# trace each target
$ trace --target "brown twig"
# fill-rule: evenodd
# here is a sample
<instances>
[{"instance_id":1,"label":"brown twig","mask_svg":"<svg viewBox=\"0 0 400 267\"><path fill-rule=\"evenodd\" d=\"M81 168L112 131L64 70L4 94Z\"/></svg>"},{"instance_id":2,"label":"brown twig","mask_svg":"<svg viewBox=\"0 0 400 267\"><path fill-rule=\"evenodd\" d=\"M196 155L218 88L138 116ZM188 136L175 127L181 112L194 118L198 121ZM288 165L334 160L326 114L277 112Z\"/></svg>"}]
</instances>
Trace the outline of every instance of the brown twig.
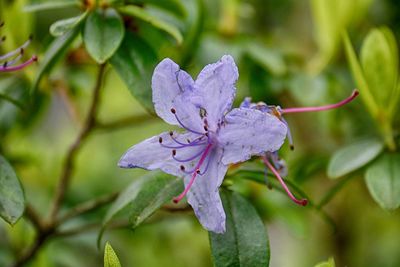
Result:
<instances>
[{"instance_id":1,"label":"brown twig","mask_svg":"<svg viewBox=\"0 0 400 267\"><path fill-rule=\"evenodd\" d=\"M114 130L118 129L132 126L136 126L147 122L153 122L157 121L156 117L147 115L148 114L144 114L142 115L135 115L120 119L110 122L103 122L97 121L96 124L96 129L106 131Z\"/></svg>"},{"instance_id":2,"label":"brown twig","mask_svg":"<svg viewBox=\"0 0 400 267\"><path fill-rule=\"evenodd\" d=\"M68 151L66 157L55 195L49 221L46 223L42 221L33 207L28 205L25 214L26 217L31 221L37 232L35 240L30 248L19 257L12 267L18 267L22 266L33 258L46 241L51 237L55 235L57 229L56 218L70 181L73 171L75 158L85 140L93 129L95 125L96 118L100 95L100 91L105 71L105 64L101 64L99 70L94 89L93 96L85 123L77 138Z\"/></svg>"},{"instance_id":3,"label":"brown twig","mask_svg":"<svg viewBox=\"0 0 400 267\"><path fill-rule=\"evenodd\" d=\"M90 200L77 205L62 216L58 219L56 225L58 225L68 220L78 216L80 215L94 210L110 203L116 199L119 193L115 192L110 194L102 196L96 199Z\"/></svg>"},{"instance_id":4,"label":"brown twig","mask_svg":"<svg viewBox=\"0 0 400 267\"><path fill-rule=\"evenodd\" d=\"M83 142L88 136L93 128L95 124L98 105L99 103L100 91L105 70L105 64L101 64L97 77L92 100L87 118L83 128L75 141L70 148L68 152L64 163L63 168L56 191L54 200L50 215L50 221L54 222L59 209L69 185L70 179L73 173L75 157L80 149Z\"/></svg>"}]
</instances>

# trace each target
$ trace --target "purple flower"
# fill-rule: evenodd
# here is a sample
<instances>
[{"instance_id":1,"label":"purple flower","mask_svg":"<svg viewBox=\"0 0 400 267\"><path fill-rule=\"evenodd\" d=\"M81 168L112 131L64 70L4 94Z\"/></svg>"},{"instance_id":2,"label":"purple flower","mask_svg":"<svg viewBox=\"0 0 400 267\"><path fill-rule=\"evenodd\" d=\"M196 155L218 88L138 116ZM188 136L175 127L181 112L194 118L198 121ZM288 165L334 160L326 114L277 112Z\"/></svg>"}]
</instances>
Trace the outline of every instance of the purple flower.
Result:
<instances>
[{"instance_id":1,"label":"purple flower","mask_svg":"<svg viewBox=\"0 0 400 267\"><path fill-rule=\"evenodd\" d=\"M18 64L23 56L26 48L30 43L33 37L29 37L29 38L26 42L16 49L3 55L0 55L0 72L9 72L16 71L20 70L34 62L37 61L37 56L33 56L29 59L26 61L19 64ZM0 44L1 44L6 40L6 36L1 36L0 39ZM4 22L0 22L0 28L4 26Z\"/></svg>"},{"instance_id":2,"label":"purple flower","mask_svg":"<svg viewBox=\"0 0 400 267\"><path fill-rule=\"evenodd\" d=\"M185 195L188 200L201 224L208 230L222 234L225 230L225 215L218 190L230 164L248 160L253 155L262 155L267 152L277 151L283 143L288 130L285 124L275 116L256 109L242 108L231 109L236 90L235 85L238 78L238 71L232 56L223 56L220 61L206 66L200 73L195 81L175 63L169 59L164 59L155 69L152 80L153 100L156 112L165 121L170 124L179 126L185 131L181 132L165 132L144 141L130 148L122 157L119 162L119 166L123 168L143 168L149 170L160 169L166 173L184 177L185 190L173 200L178 203Z\"/></svg>"},{"instance_id":3,"label":"purple flower","mask_svg":"<svg viewBox=\"0 0 400 267\"><path fill-rule=\"evenodd\" d=\"M287 135L290 146L292 150L294 149L293 140L291 134L290 129L287 122L282 115L292 113L312 112L323 111L333 109L340 107L352 101L360 93L356 90L354 90L351 95L347 98L337 103L323 106L313 107L309 107L291 108L283 109L278 106L268 105L262 102L256 103L252 103L250 98L248 97L241 103L240 107L244 109L259 110L264 113L272 115L276 117L286 125L287 129ZM262 160L268 169L273 173L280 183L292 201L300 205L304 206L308 203L307 199L297 199L291 192L285 183L283 177L287 176L287 171L286 164L278 155L278 151L268 151L262 156Z\"/></svg>"}]
</instances>

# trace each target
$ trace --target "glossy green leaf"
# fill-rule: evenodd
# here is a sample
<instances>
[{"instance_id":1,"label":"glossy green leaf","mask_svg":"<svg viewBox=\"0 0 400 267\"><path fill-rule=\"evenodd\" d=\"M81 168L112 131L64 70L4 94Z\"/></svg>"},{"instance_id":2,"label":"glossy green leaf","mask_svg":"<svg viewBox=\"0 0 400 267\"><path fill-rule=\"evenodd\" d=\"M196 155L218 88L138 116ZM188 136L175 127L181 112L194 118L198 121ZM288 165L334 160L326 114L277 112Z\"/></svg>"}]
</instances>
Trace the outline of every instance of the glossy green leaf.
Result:
<instances>
[{"instance_id":1,"label":"glossy green leaf","mask_svg":"<svg viewBox=\"0 0 400 267\"><path fill-rule=\"evenodd\" d=\"M368 168L365 175L366 184L371 194L374 199L382 208L390 210L397 209L400 205L400 153L394 153L392 154L385 154L370 166Z\"/></svg>"},{"instance_id":2,"label":"glossy green leaf","mask_svg":"<svg viewBox=\"0 0 400 267\"><path fill-rule=\"evenodd\" d=\"M110 62L115 68L117 72L125 83L132 94L148 111L153 111L151 84L151 77L155 66L158 62L157 54L155 52L145 41L135 34L127 33L121 45L110 61Z\"/></svg>"},{"instance_id":3,"label":"glossy green leaf","mask_svg":"<svg viewBox=\"0 0 400 267\"><path fill-rule=\"evenodd\" d=\"M87 12L85 12L80 15L75 17L65 19L57 21L50 26L50 32L53 36L57 37L63 35L78 25L86 18L87 14Z\"/></svg>"},{"instance_id":4,"label":"glossy green leaf","mask_svg":"<svg viewBox=\"0 0 400 267\"><path fill-rule=\"evenodd\" d=\"M123 39L125 30L121 16L112 8L106 9L98 9L89 14L88 18L86 20L85 26L83 30L83 39L88 52L94 60L101 64L108 60L117 50Z\"/></svg>"},{"instance_id":5,"label":"glossy green leaf","mask_svg":"<svg viewBox=\"0 0 400 267\"><path fill-rule=\"evenodd\" d=\"M103 226L97 242L100 243L101 237L107 225L111 220L115 216L120 212L128 207L129 207L128 214L132 227L135 228L151 215L165 203L171 201L173 197L179 194L183 189L183 182L181 177L175 177L162 173L156 172L141 177L137 179L122 192L109 209L103 221Z\"/></svg>"},{"instance_id":6,"label":"glossy green leaf","mask_svg":"<svg viewBox=\"0 0 400 267\"><path fill-rule=\"evenodd\" d=\"M104 267L121 267L121 265L119 260L116 254L111 245L110 245L108 241L105 246L104 257Z\"/></svg>"},{"instance_id":7,"label":"glossy green leaf","mask_svg":"<svg viewBox=\"0 0 400 267\"><path fill-rule=\"evenodd\" d=\"M179 18L182 18L186 16L186 11L181 1L179 0L128 0L127 3L130 3L138 5L148 5L159 8L172 14Z\"/></svg>"},{"instance_id":8,"label":"glossy green leaf","mask_svg":"<svg viewBox=\"0 0 400 267\"><path fill-rule=\"evenodd\" d=\"M374 97L381 107L387 107L391 100L392 94L397 85L398 67L398 54L396 42L392 32L387 28L380 29L376 28L371 30L365 39L362 46L360 58L365 79Z\"/></svg>"},{"instance_id":9,"label":"glossy green leaf","mask_svg":"<svg viewBox=\"0 0 400 267\"><path fill-rule=\"evenodd\" d=\"M375 138L368 139L362 140L344 147L335 152L331 159L329 163L328 170L328 176L331 178L337 178L345 175L362 167L374 159L382 152L384 145L381 141Z\"/></svg>"},{"instance_id":10,"label":"glossy green leaf","mask_svg":"<svg viewBox=\"0 0 400 267\"><path fill-rule=\"evenodd\" d=\"M80 1L74 0L66 0L62 1L54 1L42 2L25 6L23 9L24 12L33 12L49 10L60 9L71 7L75 7L73 6L79 7L80 5Z\"/></svg>"},{"instance_id":11,"label":"glossy green leaf","mask_svg":"<svg viewBox=\"0 0 400 267\"><path fill-rule=\"evenodd\" d=\"M343 35L343 39L347 58L352 72L353 78L355 81L360 92L360 95L372 117L375 118L377 117L379 112L378 107L371 92L367 82L364 76L363 72L352 45L349 37L346 31Z\"/></svg>"},{"instance_id":12,"label":"glossy green leaf","mask_svg":"<svg viewBox=\"0 0 400 267\"><path fill-rule=\"evenodd\" d=\"M23 190L21 185L11 165L7 162L5 158L0 155L0 216L11 225L15 224L17 221L23 214L25 206L25 202Z\"/></svg>"},{"instance_id":13,"label":"glossy green leaf","mask_svg":"<svg viewBox=\"0 0 400 267\"><path fill-rule=\"evenodd\" d=\"M75 27L70 31L63 35L57 38L51 43L44 56L45 57L41 57L39 62L40 66L39 70L33 83L32 92L35 92L41 80L45 74L49 73L55 64L65 53L70 45L76 37L80 31L80 27Z\"/></svg>"},{"instance_id":14,"label":"glossy green leaf","mask_svg":"<svg viewBox=\"0 0 400 267\"><path fill-rule=\"evenodd\" d=\"M126 6L119 9L119 11L123 14L128 16L132 16L144 21L161 30L167 33L173 37L179 45L180 44L181 44L183 39L182 35L178 29L174 26L164 21L159 20L158 18L149 13L145 10L142 8L135 6Z\"/></svg>"},{"instance_id":15,"label":"glossy green leaf","mask_svg":"<svg viewBox=\"0 0 400 267\"><path fill-rule=\"evenodd\" d=\"M269 265L269 260L270 256L268 238L265 227L255 208L243 197L236 193L225 191L221 191L221 196L226 216L226 232L223 234L209 233L210 242L214 266L219 267L235 266L246 267L265 267Z\"/></svg>"},{"instance_id":16,"label":"glossy green leaf","mask_svg":"<svg viewBox=\"0 0 400 267\"><path fill-rule=\"evenodd\" d=\"M328 261L319 263L320 264L315 265L315 267L335 267L335 263L333 258L330 258Z\"/></svg>"}]
</instances>

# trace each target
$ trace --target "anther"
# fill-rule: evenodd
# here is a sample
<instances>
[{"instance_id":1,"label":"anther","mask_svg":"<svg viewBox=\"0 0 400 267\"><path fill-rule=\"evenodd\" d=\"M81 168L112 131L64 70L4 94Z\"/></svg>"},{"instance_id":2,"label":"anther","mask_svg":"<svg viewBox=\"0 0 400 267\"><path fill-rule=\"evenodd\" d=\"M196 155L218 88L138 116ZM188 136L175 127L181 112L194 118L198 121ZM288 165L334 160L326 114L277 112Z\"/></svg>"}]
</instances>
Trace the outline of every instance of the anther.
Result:
<instances>
[{"instance_id":1,"label":"anther","mask_svg":"<svg viewBox=\"0 0 400 267\"><path fill-rule=\"evenodd\" d=\"M182 165L181 164L180 168L183 172L185 169L186 168Z\"/></svg>"},{"instance_id":2,"label":"anther","mask_svg":"<svg viewBox=\"0 0 400 267\"><path fill-rule=\"evenodd\" d=\"M170 131L169 134L171 136L173 136L173 131Z\"/></svg>"},{"instance_id":3,"label":"anther","mask_svg":"<svg viewBox=\"0 0 400 267\"><path fill-rule=\"evenodd\" d=\"M208 128L205 124L204 126L204 130L207 132L208 132Z\"/></svg>"},{"instance_id":4,"label":"anther","mask_svg":"<svg viewBox=\"0 0 400 267\"><path fill-rule=\"evenodd\" d=\"M200 174L200 169L197 169L196 172L198 174Z\"/></svg>"},{"instance_id":5,"label":"anther","mask_svg":"<svg viewBox=\"0 0 400 267\"><path fill-rule=\"evenodd\" d=\"M1 39L2 43L3 42L6 40L6 36L3 36Z\"/></svg>"},{"instance_id":6,"label":"anther","mask_svg":"<svg viewBox=\"0 0 400 267\"><path fill-rule=\"evenodd\" d=\"M172 155L175 156L176 154L176 150L174 150L176 149L172 150Z\"/></svg>"},{"instance_id":7,"label":"anther","mask_svg":"<svg viewBox=\"0 0 400 267\"><path fill-rule=\"evenodd\" d=\"M162 141L162 137L159 137L159 143L161 144L163 140Z\"/></svg>"},{"instance_id":8,"label":"anther","mask_svg":"<svg viewBox=\"0 0 400 267\"><path fill-rule=\"evenodd\" d=\"M172 112L170 113L176 114L176 110L173 108L172 107L170 111Z\"/></svg>"},{"instance_id":9,"label":"anther","mask_svg":"<svg viewBox=\"0 0 400 267\"><path fill-rule=\"evenodd\" d=\"M3 64L3 68L6 68L8 63L6 60Z\"/></svg>"},{"instance_id":10,"label":"anther","mask_svg":"<svg viewBox=\"0 0 400 267\"><path fill-rule=\"evenodd\" d=\"M290 150L294 150L294 145L290 145Z\"/></svg>"},{"instance_id":11,"label":"anther","mask_svg":"<svg viewBox=\"0 0 400 267\"><path fill-rule=\"evenodd\" d=\"M20 54L23 55L24 53L24 49L22 48L20 48Z\"/></svg>"},{"instance_id":12,"label":"anther","mask_svg":"<svg viewBox=\"0 0 400 267\"><path fill-rule=\"evenodd\" d=\"M0 27L4 26L5 22L3 21L1 22L0 23Z\"/></svg>"}]
</instances>

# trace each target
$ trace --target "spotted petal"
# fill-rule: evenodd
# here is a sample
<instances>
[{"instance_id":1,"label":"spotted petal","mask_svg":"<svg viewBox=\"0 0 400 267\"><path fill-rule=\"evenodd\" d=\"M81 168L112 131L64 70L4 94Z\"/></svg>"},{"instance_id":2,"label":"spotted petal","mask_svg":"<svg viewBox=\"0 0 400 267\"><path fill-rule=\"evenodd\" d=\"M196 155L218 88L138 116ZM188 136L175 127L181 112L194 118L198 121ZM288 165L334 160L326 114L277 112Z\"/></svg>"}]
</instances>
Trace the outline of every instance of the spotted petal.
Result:
<instances>
[{"instance_id":1,"label":"spotted petal","mask_svg":"<svg viewBox=\"0 0 400 267\"><path fill-rule=\"evenodd\" d=\"M237 109L234 109L225 116L225 123L222 127L219 134L218 140L224 151L222 158L222 163L227 164L241 162L247 160L253 155L259 155L265 152L272 152L278 150L283 143L286 136L287 130L287 126L274 116L254 109L241 108Z\"/></svg>"},{"instance_id":2,"label":"spotted petal","mask_svg":"<svg viewBox=\"0 0 400 267\"><path fill-rule=\"evenodd\" d=\"M195 82L194 96L195 96L193 101L199 106L205 109L207 114L207 118L209 123L213 129L216 129L217 122L222 119L223 116L232 106L236 91L235 84L238 78L238 69L232 57L228 55L224 55L218 62L205 66L198 76Z\"/></svg>"},{"instance_id":3,"label":"spotted petal","mask_svg":"<svg viewBox=\"0 0 400 267\"><path fill-rule=\"evenodd\" d=\"M166 58L157 65L152 76L152 96L155 109L158 116L168 123L174 125L180 125L172 111L170 110L173 108L175 109L179 118L184 125L191 129L199 131L204 127L200 117L199 108L192 104L191 99L192 93L194 89L194 82L190 75L184 71L174 62L170 59Z\"/></svg>"},{"instance_id":4,"label":"spotted petal","mask_svg":"<svg viewBox=\"0 0 400 267\"><path fill-rule=\"evenodd\" d=\"M186 159L192 157L200 152L204 150L204 146L194 146L183 148L178 148L182 146L172 140L172 139L168 131L161 134L150 138L130 148L121 158L118 164L119 167L124 168L142 168L148 170L160 169L169 174L177 176L182 176L186 174L180 169L181 163L176 160L172 157L172 151L174 146L179 159ZM187 143L187 140L194 140L197 136L191 133L184 133L182 134L174 133L174 137L178 142ZM194 165L194 162L187 162L186 165ZM162 140L162 146L159 141L160 136Z\"/></svg>"},{"instance_id":5,"label":"spotted petal","mask_svg":"<svg viewBox=\"0 0 400 267\"><path fill-rule=\"evenodd\" d=\"M225 232L225 221L226 217L218 190L222 182L227 170L227 166L221 163L222 150L218 148L214 148L210 155L209 164L206 172L202 175L198 175L190 190L187 195L188 202L192 207L198 219L205 229L217 233L221 233ZM185 187L189 183L191 176L185 176Z\"/></svg>"}]
</instances>

